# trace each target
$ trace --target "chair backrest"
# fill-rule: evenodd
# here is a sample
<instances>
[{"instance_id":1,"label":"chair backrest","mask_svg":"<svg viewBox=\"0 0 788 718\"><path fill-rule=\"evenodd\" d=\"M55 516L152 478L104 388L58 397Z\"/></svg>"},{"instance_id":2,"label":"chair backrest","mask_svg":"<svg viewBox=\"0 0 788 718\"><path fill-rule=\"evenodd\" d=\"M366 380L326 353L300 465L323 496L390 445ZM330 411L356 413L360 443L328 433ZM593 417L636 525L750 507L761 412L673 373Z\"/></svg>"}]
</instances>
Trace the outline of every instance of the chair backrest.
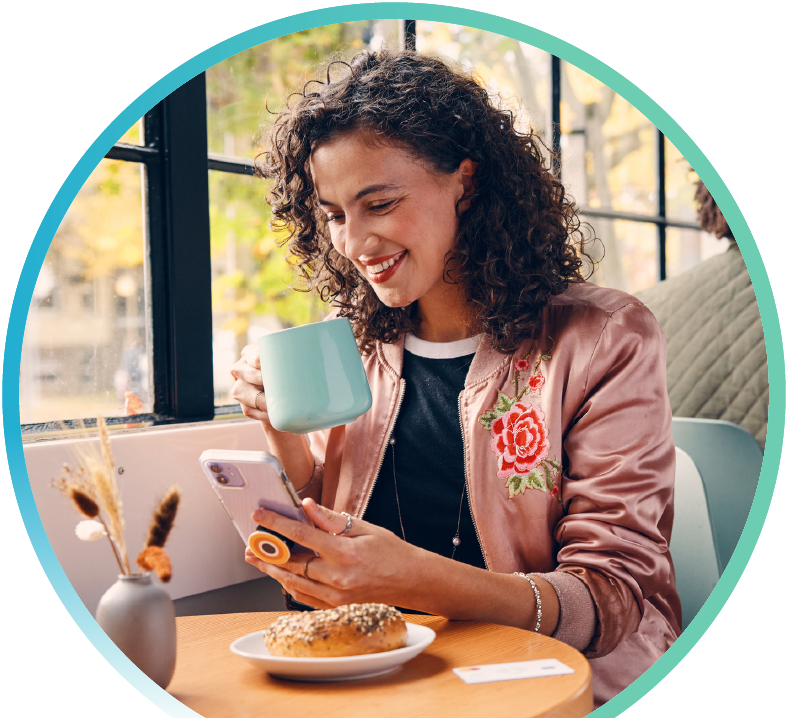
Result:
<instances>
[{"instance_id":1,"label":"chair backrest","mask_svg":"<svg viewBox=\"0 0 788 718\"><path fill-rule=\"evenodd\" d=\"M673 436L676 446L689 454L701 475L706 489L713 533L718 550L720 570L724 571L737 544L750 511L761 469L763 454L760 446L752 435L738 425L726 421L673 417Z\"/></svg>"},{"instance_id":2,"label":"chair backrest","mask_svg":"<svg viewBox=\"0 0 788 718\"><path fill-rule=\"evenodd\" d=\"M676 582L682 609L682 630L687 627L705 602L719 579L720 573L703 479L688 453L676 448L676 475L674 501L675 513L670 548L676 575Z\"/></svg>"}]
</instances>

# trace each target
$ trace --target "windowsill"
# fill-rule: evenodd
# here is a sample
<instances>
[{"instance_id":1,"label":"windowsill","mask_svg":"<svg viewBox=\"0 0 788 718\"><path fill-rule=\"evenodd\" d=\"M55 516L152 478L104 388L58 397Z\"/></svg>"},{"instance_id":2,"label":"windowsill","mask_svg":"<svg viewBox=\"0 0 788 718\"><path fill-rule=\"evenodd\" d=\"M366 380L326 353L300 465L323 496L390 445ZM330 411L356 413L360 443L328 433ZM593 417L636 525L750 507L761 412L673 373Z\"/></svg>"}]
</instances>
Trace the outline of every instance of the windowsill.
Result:
<instances>
[{"instance_id":1,"label":"windowsill","mask_svg":"<svg viewBox=\"0 0 788 718\"><path fill-rule=\"evenodd\" d=\"M185 425L193 426L214 424L218 422L239 423L253 421L244 416L237 405L216 406L213 418L199 417L192 419L179 419L162 417L154 414L143 414L134 416L106 417L108 430L114 435L165 430L176 428L181 428ZM44 423L21 425L22 438L23 444L62 439L70 439L97 435L95 418L82 420L67 420Z\"/></svg>"}]
</instances>

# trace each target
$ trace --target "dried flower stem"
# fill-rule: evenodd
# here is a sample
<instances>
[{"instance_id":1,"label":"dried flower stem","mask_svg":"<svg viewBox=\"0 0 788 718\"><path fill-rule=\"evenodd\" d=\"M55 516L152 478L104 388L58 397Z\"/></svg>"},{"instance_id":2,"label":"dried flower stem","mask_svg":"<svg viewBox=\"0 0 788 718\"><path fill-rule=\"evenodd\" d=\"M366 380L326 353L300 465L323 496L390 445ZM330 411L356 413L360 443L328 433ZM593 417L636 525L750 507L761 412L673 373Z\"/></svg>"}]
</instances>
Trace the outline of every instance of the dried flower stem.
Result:
<instances>
[{"instance_id":1,"label":"dried flower stem","mask_svg":"<svg viewBox=\"0 0 788 718\"><path fill-rule=\"evenodd\" d=\"M125 575L129 575L130 571L127 571L124 567L112 536L108 530L106 524L103 520L99 512L95 518L103 525L108 539L112 548L113 553L118 564L121 574Z\"/></svg>"},{"instance_id":2,"label":"dried flower stem","mask_svg":"<svg viewBox=\"0 0 788 718\"><path fill-rule=\"evenodd\" d=\"M114 477L114 459L111 452L107 427L105 419L100 414L97 418L97 427L100 441L101 455L108 474L112 477L112 483L115 484ZM114 486L116 493L118 488Z\"/></svg>"},{"instance_id":3,"label":"dried flower stem","mask_svg":"<svg viewBox=\"0 0 788 718\"><path fill-rule=\"evenodd\" d=\"M111 452L105 419L99 415L97 422L101 452L101 463L92 457L88 457L88 468L99 498L109 518L108 531L114 540L119 553L122 566L125 567L124 574L130 576L131 570L125 545L124 534L125 527L122 516L122 504L120 498L114 470L114 462Z\"/></svg>"}]
</instances>

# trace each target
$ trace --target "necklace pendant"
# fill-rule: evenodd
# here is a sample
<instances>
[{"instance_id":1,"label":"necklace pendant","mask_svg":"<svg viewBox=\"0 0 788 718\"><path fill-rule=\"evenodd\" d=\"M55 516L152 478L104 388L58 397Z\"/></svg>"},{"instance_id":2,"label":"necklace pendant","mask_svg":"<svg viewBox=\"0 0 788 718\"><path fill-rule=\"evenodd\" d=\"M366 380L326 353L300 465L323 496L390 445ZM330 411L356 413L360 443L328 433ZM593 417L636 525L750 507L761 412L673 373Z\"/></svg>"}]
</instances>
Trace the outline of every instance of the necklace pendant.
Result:
<instances>
[{"instance_id":1,"label":"necklace pendant","mask_svg":"<svg viewBox=\"0 0 788 718\"><path fill-rule=\"evenodd\" d=\"M461 541L458 535L454 535L456 536L452 539L452 543L455 548L459 546L461 542Z\"/></svg>"}]
</instances>

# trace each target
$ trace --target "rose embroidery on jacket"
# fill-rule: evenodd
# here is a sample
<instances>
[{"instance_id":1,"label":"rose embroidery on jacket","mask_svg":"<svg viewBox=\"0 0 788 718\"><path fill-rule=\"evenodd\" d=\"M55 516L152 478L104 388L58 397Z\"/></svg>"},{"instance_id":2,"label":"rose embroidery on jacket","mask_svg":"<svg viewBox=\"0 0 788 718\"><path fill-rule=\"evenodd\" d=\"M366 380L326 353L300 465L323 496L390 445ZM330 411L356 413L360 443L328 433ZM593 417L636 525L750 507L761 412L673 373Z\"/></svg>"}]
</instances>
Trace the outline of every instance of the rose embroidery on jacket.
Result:
<instances>
[{"instance_id":1,"label":"rose embroidery on jacket","mask_svg":"<svg viewBox=\"0 0 788 718\"><path fill-rule=\"evenodd\" d=\"M539 356L536 361L533 368L533 372L526 381L522 392L520 392L519 385L521 380L520 371L528 372L530 367L530 360L534 350L532 350L524 357L515 361L515 375L512 382L515 388L515 401L519 399L523 394L540 394L545 378L539 369L541 364L551 359L551 353L554 347L553 343L550 349L545 353Z\"/></svg>"},{"instance_id":2,"label":"rose embroidery on jacket","mask_svg":"<svg viewBox=\"0 0 788 718\"><path fill-rule=\"evenodd\" d=\"M542 386L544 383L545 379L541 372L539 372L529 377L528 382L528 388L530 391L530 393L539 394Z\"/></svg>"},{"instance_id":3,"label":"rose embroidery on jacket","mask_svg":"<svg viewBox=\"0 0 788 718\"><path fill-rule=\"evenodd\" d=\"M482 414L478 419L485 430L491 431L492 437L491 447L497 458L498 478L505 479L510 499L528 489L536 489L547 492L561 504L562 499L552 479L558 477L563 469L557 460L547 458L550 445L543 409L520 400L527 393L539 394L546 378L538 369L541 363L551 358L549 353L540 355L534 366L533 373L523 384L522 391L520 372L529 370L532 352L515 362L514 397L508 397L502 392L498 391L498 399L492 410Z\"/></svg>"},{"instance_id":4,"label":"rose embroidery on jacket","mask_svg":"<svg viewBox=\"0 0 788 718\"><path fill-rule=\"evenodd\" d=\"M492 448L498 459L498 478L507 479L515 474L526 474L539 465L541 461L547 457L549 446L543 410L539 407L518 401L504 414L493 421L490 429L493 437Z\"/></svg>"}]
</instances>

